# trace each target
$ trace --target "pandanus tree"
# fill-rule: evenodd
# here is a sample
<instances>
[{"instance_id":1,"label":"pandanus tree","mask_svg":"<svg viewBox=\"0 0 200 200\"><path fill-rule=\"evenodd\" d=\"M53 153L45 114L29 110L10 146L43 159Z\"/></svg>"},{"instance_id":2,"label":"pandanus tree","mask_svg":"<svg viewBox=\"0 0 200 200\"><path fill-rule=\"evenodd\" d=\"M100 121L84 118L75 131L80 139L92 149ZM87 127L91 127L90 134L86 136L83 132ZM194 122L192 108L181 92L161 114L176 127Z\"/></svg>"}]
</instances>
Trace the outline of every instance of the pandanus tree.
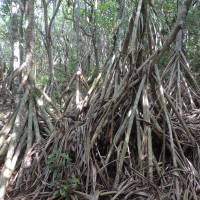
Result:
<instances>
[{"instance_id":1,"label":"pandanus tree","mask_svg":"<svg viewBox=\"0 0 200 200\"><path fill-rule=\"evenodd\" d=\"M188 12L193 1L189 0L179 1L177 16L174 25L165 39L161 41L157 32L154 18L152 18L153 6L153 1L139 0L130 18L125 38L123 38L123 8L125 1L119 2L118 27L115 36L114 46L102 69L94 80L90 88L83 77L79 58L80 54L80 1L76 0L74 6L76 13L76 20L74 26L76 31L77 71L61 96L68 92L72 82L76 81L75 91L65 99L65 109L61 115L56 105L47 95L35 86L34 81L28 72L23 87L25 92L19 103L18 109L12 116L9 122L0 132L1 140L1 152L4 152L4 159L0 185L3 192L2 199L5 195L6 184L9 183L8 196L13 199L106 199L199 199L199 166L200 162L199 137L195 130L199 130L198 120L195 116L199 114L198 108L199 104L199 88L192 74L182 47L182 34ZM173 54L166 67L160 66L160 61L166 52ZM80 84L81 80L87 90L80 99ZM22 116L22 125L24 131L17 131L22 129L17 126L17 116ZM13 170L19 171L11 180ZM171 51L170 47L176 43L176 49Z\"/></svg>"},{"instance_id":2,"label":"pandanus tree","mask_svg":"<svg viewBox=\"0 0 200 200\"><path fill-rule=\"evenodd\" d=\"M24 91L22 96L19 96L17 100L17 107L7 124L4 126L0 132L0 155L2 167L0 178L0 199L4 199L6 191L6 187L14 171L19 163L20 163L18 180L17 181L16 187L18 187L18 182L20 182L21 177L21 173L26 167L30 165L30 152L35 140L37 143L41 142L43 137L45 137L45 134L49 134L53 132L54 128L48 116L51 112L49 108L52 106L45 108L44 103L42 99L45 95L45 99L54 107L49 97L40 90L36 88L31 72L33 64L34 35L34 1L30 0L26 1L25 8L25 19L27 23L25 34L26 43L25 56L25 61L21 67L15 69L12 75L13 79L22 72L23 76L23 80L18 89L18 93ZM45 123L49 123L44 129L43 133L41 132L38 117L43 119ZM41 109L42 114L39 113ZM22 161L20 161L22 157Z\"/></svg>"}]
</instances>

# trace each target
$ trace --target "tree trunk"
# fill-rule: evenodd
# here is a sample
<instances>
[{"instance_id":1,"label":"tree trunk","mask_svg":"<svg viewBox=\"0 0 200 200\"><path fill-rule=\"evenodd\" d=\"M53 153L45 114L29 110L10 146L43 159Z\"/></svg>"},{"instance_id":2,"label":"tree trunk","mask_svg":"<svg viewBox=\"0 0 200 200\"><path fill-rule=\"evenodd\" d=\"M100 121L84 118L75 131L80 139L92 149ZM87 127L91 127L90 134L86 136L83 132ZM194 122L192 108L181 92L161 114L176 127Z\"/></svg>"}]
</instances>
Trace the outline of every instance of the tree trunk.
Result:
<instances>
[{"instance_id":1,"label":"tree trunk","mask_svg":"<svg viewBox=\"0 0 200 200\"><path fill-rule=\"evenodd\" d=\"M98 2L99 1L95 0L95 2L92 9L93 11L93 24L92 37L93 49L94 47L95 60L96 70L94 71L98 72L100 66L99 61L99 51L98 44L99 38L98 38L99 36L97 28L96 19L96 14Z\"/></svg>"},{"instance_id":2,"label":"tree trunk","mask_svg":"<svg viewBox=\"0 0 200 200\"><path fill-rule=\"evenodd\" d=\"M25 9L25 5L19 4L21 5L20 10L21 10L20 14L19 25L19 32L20 44L19 49L20 47L20 66L23 64L24 60L24 52L25 54L24 49L24 30L23 26L24 20Z\"/></svg>"},{"instance_id":3,"label":"tree trunk","mask_svg":"<svg viewBox=\"0 0 200 200\"><path fill-rule=\"evenodd\" d=\"M34 1L30 0L27 0L26 4L25 13L26 11L25 20L27 25L25 33L26 48L25 51L26 58L25 60L27 67L27 69L31 69L33 65L33 58L34 42L35 42L34 37L35 33L34 35Z\"/></svg>"},{"instance_id":4,"label":"tree trunk","mask_svg":"<svg viewBox=\"0 0 200 200\"><path fill-rule=\"evenodd\" d=\"M15 70L19 68L20 66L20 53L19 32L19 2L17 0L13 0L11 3L11 29L12 47L12 56L11 60L12 64L12 69Z\"/></svg>"},{"instance_id":5,"label":"tree trunk","mask_svg":"<svg viewBox=\"0 0 200 200\"><path fill-rule=\"evenodd\" d=\"M51 31L53 24L55 18L57 14L62 1L63 0L54 1L53 8L53 14L49 22L48 17L48 2L46 0L42 0L43 7L44 11L44 24L45 32L44 37L45 35L44 43L45 41L45 47L47 52L48 64L49 84L51 84L53 80L54 76L53 58L52 46L52 42Z\"/></svg>"},{"instance_id":6,"label":"tree trunk","mask_svg":"<svg viewBox=\"0 0 200 200\"><path fill-rule=\"evenodd\" d=\"M176 37L176 50L177 52L182 51L182 47L183 37L183 30L181 29L178 33Z\"/></svg>"},{"instance_id":7,"label":"tree trunk","mask_svg":"<svg viewBox=\"0 0 200 200\"><path fill-rule=\"evenodd\" d=\"M6 192L6 189L8 182L12 175L16 167L17 161L20 155L20 152L23 146L24 141L26 136L24 130L23 136L20 136L21 133L20 129L22 128L23 116L24 112L21 112L16 118L13 130L12 138L9 145L9 149L6 158L5 163L1 171L0 180L0 200L4 200ZM26 15L25 14L26 20L26 29L25 36L26 44L26 48L25 53L26 51L25 67L28 72L31 68L33 64L33 59L34 39L34 31L33 33L34 27L34 1L32 0L27 0L26 3L25 9ZM17 140L21 137L21 139L19 145L17 145ZM19 101L19 97L16 97L17 101ZM20 60L17 61L20 62Z\"/></svg>"},{"instance_id":8,"label":"tree trunk","mask_svg":"<svg viewBox=\"0 0 200 200\"><path fill-rule=\"evenodd\" d=\"M114 36L114 43L113 47L114 51L121 51L122 45L122 41L124 40L122 40L124 29L124 12L126 0L117 0L118 5L117 14L117 20L116 27L117 25L116 29L117 29Z\"/></svg>"},{"instance_id":9,"label":"tree trunk","mask_svg":"<svg viewBox=\"0 0 200 200\"><path fill-rule=\"evenodd\" d=\"M77 58L76 68L76 72L77 70L76 75L76 106L79 107L80 101L80 96L79 79L82 72L81 66L80 53L80 1L78 0L75 1L74 14L75 17L74 22L74 27L76 34L76 51L77 55L76 60Z\"/></svg>"},{"instance_id":10,"label":"tree trunk","mask_svg":"<svg viewBox=\"0 0 200 200\"><path fill-rule=\"evenodd\" d=\"M53 65L52 50L51 34L49 30L48 13L48 2L47 4L46 0L42 0L43 7L44 11L44 20L45 36L45 46L47 54L48 64L49 83L51 83L53 79L54 75Z\"/></svg>"}]
</instances>

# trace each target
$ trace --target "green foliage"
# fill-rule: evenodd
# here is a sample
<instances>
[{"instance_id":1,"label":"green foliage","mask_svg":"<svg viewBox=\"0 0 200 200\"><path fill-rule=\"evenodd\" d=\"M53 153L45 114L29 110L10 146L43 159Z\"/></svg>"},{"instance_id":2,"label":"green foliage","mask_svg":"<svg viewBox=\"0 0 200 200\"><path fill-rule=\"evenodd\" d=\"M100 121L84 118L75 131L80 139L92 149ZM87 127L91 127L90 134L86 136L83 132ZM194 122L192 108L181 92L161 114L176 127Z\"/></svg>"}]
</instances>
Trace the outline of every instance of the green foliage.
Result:
<instances>
[{"instance_id":1,"label":"green foliage","mask_svg":"<svg viewBox=\"0 0 200 200\"><path fill-rule=\"evenodd\" d=\"M55 192L53 194L53 198L55 199L61 197L66 199L67 200L69 199L69 193L71 188L77 188L80 183L77 177L73 175L71 175L66 179L68 180L63 181L61 175L61 170L64 169L66 170L72 163L72 159L70 158L69 154L61 152L61 150L54 150L50 155L49 153L47 160L47 164L48 168L52 174L52 180L51 185L55 190Z\"/></svg>"},{"instance_id":2,"label":"green foliage","mask_svg":"<svg viewBox=\"0 0 200 200\"><path fill-rule=\"evenodd\" d=\"M1 19L9 16L10 12L10 7L9 9L10 5L10 2L8 1L3 1L1 2L0 0L0 13Z\"/></svg>"},{"instance_id":3,"label":"green foliage","mask_svg":"<svg viewBox=\"0 0 200 200\"><path fill-rule=\"evenodd\" d=\"M62 151L60 150L55 150L50 154L48 155L47 164L48 168L51 170L57 169L61 169L61 168L66 166L72 163L70 162L72 161L68 154L60 152Z\"/></svg>"},{"instance_id":4,"label":"green foliage","mask_svg":"<svg viewBox=\"0 0 200 200\"><path fill-rule=\"evenodd\" d=\"M48 83L48 79L49 79L47 74L42 74L42 76L38 76L37 79L38 84L41 86L43 86L47 84Z\"/></svg>"},{"instance_id":5,"label":"green foliage","mask_svg":"<svg viewBox=\"0 0 200 200\"><path fill-rule=\"evenodd\" d=\"M161 4L162 4L163 8L163 11L164 9L167 13L175 15L174 14L176 13L177 7L177 1L171 0L166 0L162 2L157 1L158 5Z\"/></svg>"},{"instance_id":6,"label":"green foliage","mask_svg":"<svg viewBox=\"0 0 200 200\"><path fill-rule=\"evenodd\" d=\"M110 33L111 35L111 30L112 30L115 23L117 11L117 6L116 1L111 0L107 0L105 1L100 1L98 4L97 9L95 13L91 13L92 8L83 9L82 7L80 12L81 18L81 26L88 30L90 26L94 26L94 24L92 25L89 23L94 23L94 17L96 21L95 21L97 28L102 34L102 31L109 35ZM95 15L97 16L94 16ZM89 19L90 18L92 19Z\"/></svg>"},{"instance_id":7,"label":"green foliage","mask_svg":"<svg viewBox=\"0 0 200 200\"><path fill-rule=\"evenodd\" d=\"M69 51L69 57L68 55L69 62L68 63L70 72L74 72L76 68L76 53L74 48L70 48Z\"/></svg>"},{"instance_id":8,"label":"green foliage","mask_svg":"<svg viewBox=\"0 0 200 200\"><path fill-rule=\"evenodd\" d=\"M60 185L58 189L54 191L56 192L53 193L53 199L62 198L67 199L65 200L69 200L69 190L68 185L67 185L61 184L63 185Z\"/></svg>"},{"instance_id":9,"label":"green foliage","mask_svg":"<svg viewBox=\"0 0 200 200\"><path fill-rule=\"evenodd\" d=\"M54 192L53 197L54 198L62 197L66 199L67 200L69 199L69 192L71 188L76 188L78 187L80 183L78 179L77 179L73 174L70 178L59 186L59 189Z\"/></svg>"},{"instance_id":10,"label":"green foliage","mask_svg":"<svg viewBox=\"0 0 200 200\"><path fill-rule=\"evenodd\" d=\"M0 57L2 60L0 61L6 62L4 63L10 64L10 60L11 50L10 43L11 45L9 38L10 40L10 15L9 2L5 3L7 2L4 1L0 3Z\"/></svg>"},{"instance_id":11,"label":"green foliage","mask_svg":"<svg viewBox=\"0 0 200 200\"><path fill-rule=\"evenodd\" d=\"M187 55L192 64L193 69L197 72L199 73L200 71L199 65L200 59L200 29L199 31L200 23L200 5L196 5L198 6L194 6L189 13L189 14L187 18L187 23L186 23L188 28L187 29L187 42L186 47L187 51Z\"/></svg>"},{"instance_id":12,"label":"green foliage","mask_svg":"<svg viewBox=\"0 0 200 200\"><path fill-rule=\"evenodd\" d=\"M107 33L110 33L114 25L116 18L117 10L117 6L116 1L110 0L106 0L108 1L102 1L99 5L97 11L97 24L100 30L101 29L103 28Z\"/></svg>"}]
</instances>

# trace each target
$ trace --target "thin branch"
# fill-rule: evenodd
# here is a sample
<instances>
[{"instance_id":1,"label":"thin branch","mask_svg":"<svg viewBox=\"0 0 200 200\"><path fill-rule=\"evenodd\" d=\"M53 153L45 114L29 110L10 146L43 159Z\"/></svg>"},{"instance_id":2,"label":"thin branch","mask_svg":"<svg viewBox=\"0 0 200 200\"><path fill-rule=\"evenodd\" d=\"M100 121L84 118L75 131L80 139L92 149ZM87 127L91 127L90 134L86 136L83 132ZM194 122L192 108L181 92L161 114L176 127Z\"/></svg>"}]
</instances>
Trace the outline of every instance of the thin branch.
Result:
<instances>
[{"instance_id":1,"label":"thin branch","mask_svg":"<svg viewBox=\"0 0 200 200\"><path fill-rule=\"evenodd\" d=\"M56 8L51 19L50 20L48 32L50 33L53 22L57 14L62 1L63 0L59 0L57 4Z\"/></svg>"}]
</instances>

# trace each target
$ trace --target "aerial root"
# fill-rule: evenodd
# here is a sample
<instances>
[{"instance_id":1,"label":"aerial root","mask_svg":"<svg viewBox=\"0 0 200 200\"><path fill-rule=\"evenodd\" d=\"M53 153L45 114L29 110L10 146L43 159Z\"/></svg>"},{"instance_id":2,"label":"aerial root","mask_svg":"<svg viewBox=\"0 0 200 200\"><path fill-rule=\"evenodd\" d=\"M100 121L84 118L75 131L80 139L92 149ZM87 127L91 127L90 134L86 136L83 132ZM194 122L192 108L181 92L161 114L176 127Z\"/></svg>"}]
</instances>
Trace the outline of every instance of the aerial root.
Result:
<instances>
[{"instance_id":1,"label":"aerial root","mask_svg":"<svg viewBox=\"0 0 200 200\"><path fill-rule=\"evenodd\" d=\"M1 141L0 144L0 157L2 168L0 178L0 189L1 193L0 195L0 199L4 199L6 188L12 177L13 181L10 182L15 182L15 189L19 189L23 181L22 179L24 171L31 166L32 162L31 151L35 143L39 144L47 137L55 131L55 128L48 113L52 112L53 108L56 113L58 113L58 109L56 110L52 102L43 93L38 96L36 92L32 91L36 88L29 87L28 85L23 96L19 102L16 110L13 114L8 122L2 129L0 132ZM47 112L47 107L44 105L47 101L51 106L51 112L49 109ZM14 177L13 174L16 169L18 171ZM43 100L42 95L45 96L45 101ZM59 116L54 118L54 120L59 118ZM38 89L34 90L38 92ZM55 116L57 114L52 114L53 115Z\"/></svg>"}]
</instances>

